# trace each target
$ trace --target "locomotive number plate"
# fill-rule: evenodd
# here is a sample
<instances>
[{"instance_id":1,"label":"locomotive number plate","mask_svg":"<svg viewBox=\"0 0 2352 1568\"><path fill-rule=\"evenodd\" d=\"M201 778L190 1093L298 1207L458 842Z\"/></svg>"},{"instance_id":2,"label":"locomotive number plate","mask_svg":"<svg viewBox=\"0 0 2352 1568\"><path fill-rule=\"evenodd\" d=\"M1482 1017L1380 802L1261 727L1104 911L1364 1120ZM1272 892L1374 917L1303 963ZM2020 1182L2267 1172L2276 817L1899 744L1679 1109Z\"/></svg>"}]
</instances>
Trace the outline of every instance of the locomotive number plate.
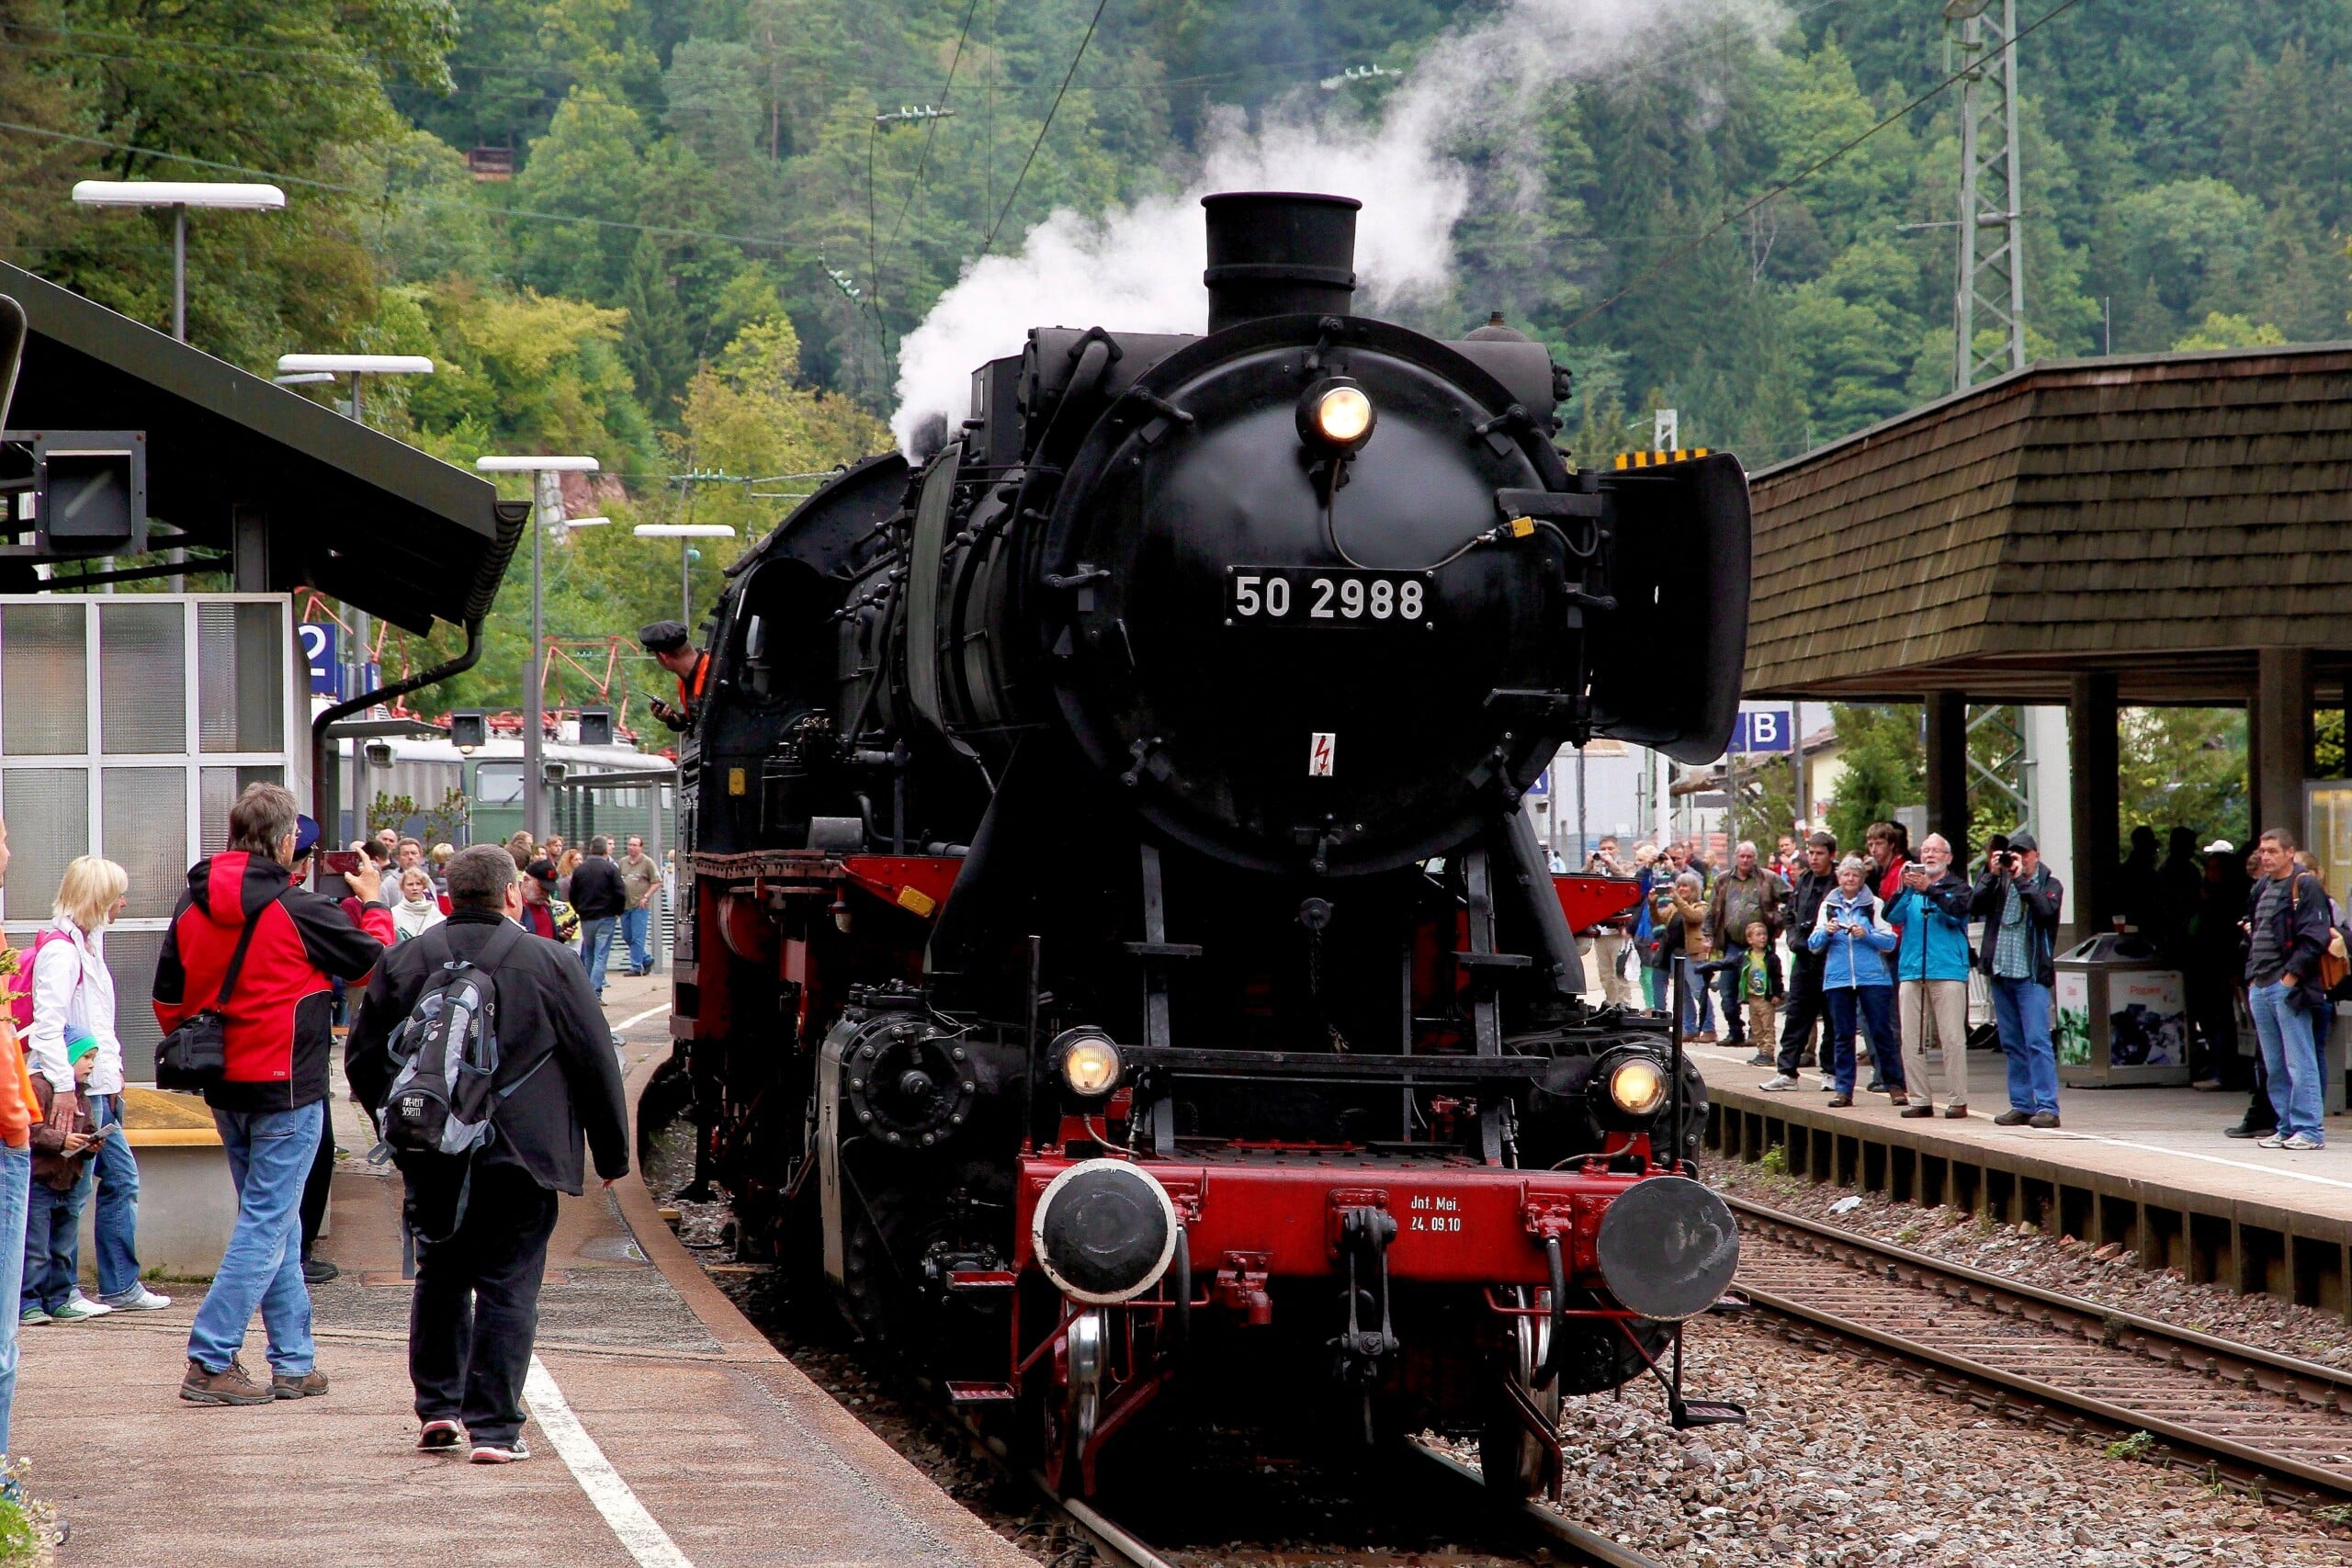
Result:
<instances>
[{"instance_id":1,"label":"locomotive number plate","mask_svg":"<svg viewBox=\"0 0 2352 1568\"><path fill-rule=\"evenodd\" d=\"M1225 611L1225 624L1343 628L1412 626L1432 628L1430 575L1424 572L1349 569L1228 566L1228 588Z\"/></svg>"}]
</instances>

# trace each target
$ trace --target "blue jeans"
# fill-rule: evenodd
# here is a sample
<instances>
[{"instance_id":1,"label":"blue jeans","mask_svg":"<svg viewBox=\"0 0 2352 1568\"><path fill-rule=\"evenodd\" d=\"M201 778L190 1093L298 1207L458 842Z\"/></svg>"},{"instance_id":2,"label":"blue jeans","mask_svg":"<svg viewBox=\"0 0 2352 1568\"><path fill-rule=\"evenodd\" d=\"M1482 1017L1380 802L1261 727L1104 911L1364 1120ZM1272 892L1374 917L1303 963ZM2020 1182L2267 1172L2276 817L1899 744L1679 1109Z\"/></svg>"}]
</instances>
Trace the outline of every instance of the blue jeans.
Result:
<instances>
[{"instance_id":1,"label":"blue jeans","mask_svg":"<svg viewBox=\"0 0 2352 1568\"><path fill-rule=\"evenodd\" d=\"M94 1096L89 1102L94 1122L107 1134L94 1155L97 1198L94 1226L99 1300L111 1305L137 1295L142 1290L136 1245L139 1169L123 1128L121 1096Z\"/></svg>"},{"instance_id":2,"label":"blue jeans","mask_svg":"<svg viewBox=\"0 0 2352 1568\"><path fill-rule=\"evenodd\" d=\"M2051 991L2033 980L1991 976L1989 984L2001 1045L2007 1058L2007 1089L2011 1110L2027 1113L2058 1114L2058 1080L2051 1032Z\"/></svg>"},{"instance_id":3,"label":"blue jeans","mask_svg":"<svg viewBox=\"0 0 2352 1568\"><path fill-rule=\"evenodd\" d=\"M28 1189L25 1246L22 1250L22 1276L18 1311L40 1308L52 1313L64 1306L75 1290L79 1271L78 1223L92 1185L91 1166L85 1162L74 1185L62 1190L35 1180Z\"/></svg>"},{"instance_id":4,"label":"blue jeans","mask_svg":"<svg viewBox=\"0 0 2352 1568\"><path fill-rule=\"evenodd\" d=\"M288 1111L246 1112L214 1110L214 1121L224 1144L239 1201L239 1214L219 1269L195 1316L187 1355L210 1371L224 1371L241 1352L251 1318L258 1307L267 1333L267 1359L274 1372L300 1378L312 1370L311 1306L301 1272L299 1240L299 1203L324 1125L325 1103L318 1102Z\"/></svg>"},{"instance_id":5,"label":"blue jeans","mask_svg":"<svg viewBox=\"0 0 2352 1568\"><path fill-rule=\"evenodd\" d=\"M1699 1032L1712 1032L1715 1028L1710 987L1705 978L1697 974L1695 962L1678 953L1674 961L1680 975L1685 995L1682 1026L1686 1036Z\"/></svg>"},{"instance_id":6,"label":"blue jeans","mask_svg":"<svg viewBox=\"0 0 2352 1568\"><path fill-rule=\"evenodd\" d=\"M650 905L627 910L621 918L623 937L627 944L632 973L644 973L651 967L649 938L650 928Z\"/></svg>"},{"instance_id":7,"label":"blue jeans","mask_svg":"<svg viewBox=\"0 0 2352 1568\"><path fill-rule=\"evenodd\" d=\"M2299 1134L2324 1144L2324 1093L2320 1053L2316 1044L2314 1012L2308 1008L2289 1006L2290 987L2281 982L2249 987L2248 1007L2256 1027L2270 1099L2281 1135Z\"/></svg>"},{"instance_id":8,"label":"blue jeans","mask_svg":"<svg viewBox=\"0 0 2352 1568\"><path fill-rule=\"evenodd\" d=\"M0 1146L0 1301L17 1304L20 1296L26 1252L25 1241L32 1158L28 1150ZM9 1452L9 1425L19 1358L17 1314L12 1310L0 1315L0 1453Z\"/></svg>"},{"instance_id":9,"label":"blue jeans","mask_svg":"<svg viewBox=\"0 0 2352 1568\"><path fill-rule=\"evenodd\" d=\"M582 919L582 960L587 970L591 986L600 998L605 988L608 958L618 920L615 916Z\"/></svg>"},{"instance_id":10,"label":"blue jeans","mask_svg":"<svg viewBox=\"0 0 2352 1568\"><path fill-rule=\"evenodd\" d=\"M1727 944L1717 958L1734 961L1735 966L1719 971L1713 979L1724 1022L1724 1039L1736 1044L1746 1041L1744 1012L1739 993L1740 971L1736 964L1745 961L1747 951L1743 944Z\"/></svg>"},{"instance_id":11,"label":"blue jeans","mask_svg":"<svg viewBox=\"0 0 2352 1568\"><path fill-rule=\"evenodd\" d=\"M1874 1071L1893 1093L1905 1090L1900 1035L1895 1022L1893 985L1823 987L1823 998L1827 1016L1829 1038L1824 1048L1838 1096L1852 1098L1857 1073L1855 1039L1858 1021L1869 1038Z\"/></svg>"}]
</instances>

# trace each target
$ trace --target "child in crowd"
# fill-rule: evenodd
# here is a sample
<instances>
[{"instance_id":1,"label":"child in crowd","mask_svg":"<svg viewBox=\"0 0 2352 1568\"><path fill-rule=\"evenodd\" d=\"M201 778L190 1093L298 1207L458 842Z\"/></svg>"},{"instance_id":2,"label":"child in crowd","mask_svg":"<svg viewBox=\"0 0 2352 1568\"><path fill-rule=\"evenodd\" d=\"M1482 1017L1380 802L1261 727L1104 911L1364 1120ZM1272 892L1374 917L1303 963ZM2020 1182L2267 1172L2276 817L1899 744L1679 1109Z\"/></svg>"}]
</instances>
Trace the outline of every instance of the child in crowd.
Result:
<instances>
[{"instance_id":1,"label":"child in crowd","mask_svg":"<svg viewBox=\"0 0 2352 1568\"><path fill-rule=\"evenodd\" d=\"M1746 953L1740 966L1738 993L1745 1003L1748 1033L1758 1054L1770 1055L1774 1051L1777 1008L1784 994L1781 960L1766 921L1750 921L1744 930Z\"/></svg>"},{"instance_id":2,"label":"child in crowd","mask_svg":"<svg viewBox=\"0 0 2352 1568\"><path fill-rule=\"evenodd\" d=\"M25 1326L77 1321L108 1310L85 1303L76 1287L79 1268L78 1228L82 1210L90 1191L89 1167L99 1138L87 1109L87 1089L96 1063L97 1042L91 1034L74 1034L68 1038L67 1054L74 1073L77 1103L70 1129L47 1120L54 1094L47 1079L37 1073L31 1079L42 1118L30 1128L33 1166L28 1215L25 1269L20 1303L20 1323Z\"/></svg>"}]
</instances>

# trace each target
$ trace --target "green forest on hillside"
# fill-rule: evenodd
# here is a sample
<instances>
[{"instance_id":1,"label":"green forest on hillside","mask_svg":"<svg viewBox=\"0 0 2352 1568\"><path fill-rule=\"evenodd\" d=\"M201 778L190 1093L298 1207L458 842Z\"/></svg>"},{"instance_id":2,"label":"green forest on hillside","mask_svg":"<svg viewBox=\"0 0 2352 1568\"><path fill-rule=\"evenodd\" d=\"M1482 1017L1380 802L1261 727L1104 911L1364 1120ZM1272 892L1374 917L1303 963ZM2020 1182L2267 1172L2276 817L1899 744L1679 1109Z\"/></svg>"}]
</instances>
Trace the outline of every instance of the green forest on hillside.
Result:
<instances>
[{"instance_id":1,"label":"green forest on hillside","mask_svg":"<svg viewBox=\"0 0 2352 1568\"><path fill-rule=\"evenodd\" d=\"M168 218L74 209L65 192L76 177L272 177L289 191L285 213L207 216L191 226L191 339L255 370L290 349L429 353L444 373L371 393L371 419L458 462L489 450L588 450L606 466L595 506L624 521L687 515L763 530L823 468L885 446L897 347L1001 222L1000 253L1057 205L1086 212L1184 183L1184 161L1216 107L1374 117L1396 78L1343 79L1351 68L1409 73L1435 36L1497 12L1499 0L0 0L0 255L153 323L169 313ZM1588 457L1645 442L1652 405L1679 407L1683 442L1731 448L1758 467L1948 391L1958 155L1955 95L1945 93L1645 282L1652 265L1938 81L1948 68L1939 8L1925 0L1796 0L1677 27L1598 82L1546 82L1449 151L1473 175L1450 296L1413 306L1415 324L1457 332L1498 309L1578 370L1569 438ZM2083 0L2022 45L2031 349L2068 355L2341 338L2352 303L2352 0L2190 0L2165 8ZM612 528L555 552L550 629L603 634L675 609L677 550ZM505 594L490 659L458 700L514 702L523 595ZM512 180L476 180L468 152L512 152ZM698 567L698 602L716 592L724 547ZM876 115L944 104L954 116L876 123Z\"/></svg>"}]
</instances>

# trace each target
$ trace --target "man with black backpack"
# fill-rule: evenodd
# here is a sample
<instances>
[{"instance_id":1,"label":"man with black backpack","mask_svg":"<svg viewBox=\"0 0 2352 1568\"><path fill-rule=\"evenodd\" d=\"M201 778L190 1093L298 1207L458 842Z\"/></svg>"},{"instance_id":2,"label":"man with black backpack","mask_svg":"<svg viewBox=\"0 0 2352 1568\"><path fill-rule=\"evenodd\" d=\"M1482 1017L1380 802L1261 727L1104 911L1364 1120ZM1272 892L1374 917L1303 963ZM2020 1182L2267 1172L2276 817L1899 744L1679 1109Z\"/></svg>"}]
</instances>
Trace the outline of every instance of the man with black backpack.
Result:
<instances>
[{"instance_id":1,"label":"man with black backpack","mask_svg":"<svg viewBox=\"0 0 2352 1568\"><path fill-rule=\"evenodd\" d=\"M518 926L524 902L512 855L501 846L473 846L448 862L449 919L396 948L378 970L345 1045L351 1089L377 1121L407 1183L407 1219L420 1241L410 1331L410 1367L424 1452L467 1452L477 1464L526 1460L521 1397L532 1354L539 1292L559 1194L582 1191L582 1134L606 1186L628 1171L627 1116L617 1056L583 970L568 948Z\"/></svg>"}]
</instances>

